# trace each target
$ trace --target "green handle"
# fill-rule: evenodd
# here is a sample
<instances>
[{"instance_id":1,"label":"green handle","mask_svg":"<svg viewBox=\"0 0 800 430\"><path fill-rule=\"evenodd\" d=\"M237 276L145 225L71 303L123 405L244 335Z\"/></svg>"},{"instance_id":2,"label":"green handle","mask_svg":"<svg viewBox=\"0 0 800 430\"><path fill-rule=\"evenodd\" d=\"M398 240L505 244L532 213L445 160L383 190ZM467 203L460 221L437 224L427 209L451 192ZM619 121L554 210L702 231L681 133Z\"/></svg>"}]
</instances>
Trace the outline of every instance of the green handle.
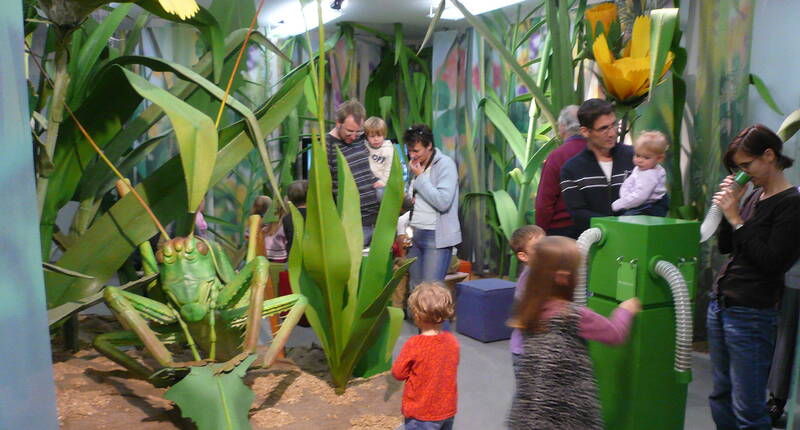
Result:
<instances>
[{"instance_id":1,"label":"green handle","mask_svg":"<svg viewBox=\"0 0 800 430\"><path fill-rule=\"evenodd\" d=\"M749 175L742 171L740 171L735 175L734 180L737 183L741 186L744 186L751 179Z\"/></svg>"}]
</instances>

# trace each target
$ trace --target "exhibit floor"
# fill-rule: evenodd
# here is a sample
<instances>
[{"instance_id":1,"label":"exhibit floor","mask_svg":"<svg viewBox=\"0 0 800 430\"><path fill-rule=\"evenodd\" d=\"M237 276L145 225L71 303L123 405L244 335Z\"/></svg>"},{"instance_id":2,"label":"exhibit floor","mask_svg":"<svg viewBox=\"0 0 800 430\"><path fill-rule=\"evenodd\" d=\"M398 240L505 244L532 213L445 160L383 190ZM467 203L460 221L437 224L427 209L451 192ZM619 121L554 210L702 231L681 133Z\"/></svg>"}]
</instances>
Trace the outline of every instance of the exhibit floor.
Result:
<instances>
[{"instance_id":1,"label":"exhibit floor","mask_svg":"<svg viewBox=\"0 0 800 430\"><path fill-rule=\"evenodd\" d=\"M484 343L456 333L461 347L461 355L458 382L459 400L455 428L461 430L499 430L505 428L504 421L512 400L514 384L508 340ZM714 428L707 402L707 397L711 390L711 372L708 354L697 353L693 354L693 380L689 387L685 426L685 430L713 430ZM297 327L290 338L289 346L309 345L316 337L309 328ZM395 349L395 357L404 342L418 331L411 322L405 321L403 331Z\"/></svg>"}]
</instances>

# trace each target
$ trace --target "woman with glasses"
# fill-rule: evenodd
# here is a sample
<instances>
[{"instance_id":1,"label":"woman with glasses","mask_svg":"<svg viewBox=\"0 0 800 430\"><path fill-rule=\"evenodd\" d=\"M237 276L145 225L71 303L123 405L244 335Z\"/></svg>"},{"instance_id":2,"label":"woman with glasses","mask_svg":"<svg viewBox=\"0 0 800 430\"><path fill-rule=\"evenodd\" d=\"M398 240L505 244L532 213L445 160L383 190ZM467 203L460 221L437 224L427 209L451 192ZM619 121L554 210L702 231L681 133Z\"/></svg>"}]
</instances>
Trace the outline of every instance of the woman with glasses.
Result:
<instances>
[{"instance_id":1,"label":"woman with glasses","mask_svg":"<svg viewBox=\"0 0 800 430\"><path fill-rule=\"evenodd\" d=\"M793 165L793 160L782 154L782 140L764 125L757 124L746 128L733 139L724 157L724 163L729 171L742 170L752 178L755 189L739 206L745 188L733 186L733 174L724 179L712 200L723 210L725 218L718 233L719 252L730 256L721 268L713 287L707 315L708 336L712 367L713 391L709 398L712 415L718 429L772 429L766 405L766 388L773 353L778 313L777 308L784 289L784 276L800 255L800 193L786 178L783 171Z\"/></svg>"},{"instance_id":2,"label":"woman with glasses","mask_svg":"<svg viewBox=\"0 0 800 430\"><path fill-rule=\"evenodd\" d=\"M409 161L409 170L412 176L409 186L408 195L412 200L413 206L410 212L408 237L411 237L411 245L406 258L418 258L409 269L409 290L412 291L415 286L424 281L444 281L451 258L453 247L461 242L461 232L458 217L458 172L453 160L434 148L432 130L426 124L416 124L405 131L403 138L408 151Z\"/></svg>"}]
</instances>

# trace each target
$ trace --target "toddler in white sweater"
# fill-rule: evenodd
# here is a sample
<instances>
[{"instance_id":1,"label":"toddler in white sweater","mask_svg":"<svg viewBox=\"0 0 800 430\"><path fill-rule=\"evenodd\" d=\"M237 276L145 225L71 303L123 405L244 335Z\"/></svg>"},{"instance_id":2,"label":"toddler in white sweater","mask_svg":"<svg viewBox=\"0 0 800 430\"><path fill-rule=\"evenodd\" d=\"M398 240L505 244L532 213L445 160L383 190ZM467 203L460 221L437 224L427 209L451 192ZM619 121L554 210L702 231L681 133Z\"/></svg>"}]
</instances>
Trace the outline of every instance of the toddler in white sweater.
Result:
<instances>
[{"instance_id":1,"label":"toddler in white sweater","mask_svg":"<svg viewBox=\"0 0 800 430\"><path fill-rule=\"evenodd\" d=\"M393 160L394 148L390 140L385 139L387 132L387 125L380 117L369 117L364 124L364 128L367 139L366 145L370 155L369 160L371 171L378 180L373 186L380 192L385 186L388 180Z\"/></svg>"},{"instance_id":2,"label":"toddler in white sweater","mask_svg":"<svg viewBox=\"0 0 800 430\"><path fill-rule=\"evenodd\" d=\"M668 145L666 136L662 133L657 131L647 131L640 134L633 144L634 150L634 170L626 179L620 187L620 197L612 203L612 211L617 212L624 211L623 215L639 215L666 216L668 209L668 199L666 187L666 170L659 164L664 160Z\"/></svg>"}]
</instances>

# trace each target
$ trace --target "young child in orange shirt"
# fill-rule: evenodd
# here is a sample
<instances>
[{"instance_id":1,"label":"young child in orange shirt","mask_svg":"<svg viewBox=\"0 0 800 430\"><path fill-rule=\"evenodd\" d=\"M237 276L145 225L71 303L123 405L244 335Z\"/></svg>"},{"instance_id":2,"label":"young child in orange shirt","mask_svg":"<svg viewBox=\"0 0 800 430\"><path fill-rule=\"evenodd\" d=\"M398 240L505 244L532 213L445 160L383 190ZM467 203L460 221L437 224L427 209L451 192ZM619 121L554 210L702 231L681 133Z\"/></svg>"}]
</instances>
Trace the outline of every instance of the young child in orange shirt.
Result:
<instances>
[{"instance_id":1,"label":"young child in orange shirt","mask_svg":"<svg viewBox=\"0 0 800 430\"><path fill-rule=\"evenodd\" d=\"M423 282L417 286L409 298L408 306L416 324L420 330L420 334L412 337L404 344L401 351L392 368L392 374L396 379L405 381L402 402L402 412L405 418L405 430L452 429L457 407L457 371L459 360L459 345L454 335L441 329L441 324L453 317L454 305L452 296L445 286L438 282Z\"/></svg>"}]
</instances>

